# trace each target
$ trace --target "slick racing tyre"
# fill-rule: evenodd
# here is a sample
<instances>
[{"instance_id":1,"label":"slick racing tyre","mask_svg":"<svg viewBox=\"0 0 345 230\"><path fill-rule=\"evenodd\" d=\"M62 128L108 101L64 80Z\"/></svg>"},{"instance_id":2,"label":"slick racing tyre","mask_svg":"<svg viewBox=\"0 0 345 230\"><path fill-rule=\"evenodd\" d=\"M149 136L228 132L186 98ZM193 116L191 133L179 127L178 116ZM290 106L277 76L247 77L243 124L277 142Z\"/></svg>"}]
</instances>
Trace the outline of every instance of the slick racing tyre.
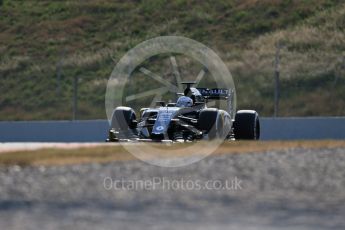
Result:
<instances>
[{"instance_id":1,"label":"slick racing tyre","mask_svg":"<svg viewBox=\"0 0 345 230\"><path fill-rule=\"evenodd\" d=\"M122 107L117 107L113 112L111 122L111 128L118 131L125 131L131 129L135 129L137 124L136 123L136 115L133 109L132 109L128 107L124 107L120 106Z\"/></svg>"},{"instance_id":2,"label":"slick racing tyre","mask_svg":"<svg viewBox=\"0 0 345 230\"><path fill-rule=\"evenodd\" d=\"M231 126L230 118L225 111L220 110L213 108L208 108L210 109L205 109L201 111L199 115L198 126L199 129L207 134L209 139L212 140L217 138L221 139L225 138L228 134L230 130L230 124Z\"/></svg>"},{"instance_id":3,"label":"slick racing tyre","mask_svg":"<svg viewBox=\"0 0 345 230\"><path fill-rule=\"evenodd\" d=\"M259 116L257 112L252 110L241 110L236 113L235 117L234 126L234 131L233 129L235 140L258 140L260 137L260 127Z\"/></svg>"}]
</instances>

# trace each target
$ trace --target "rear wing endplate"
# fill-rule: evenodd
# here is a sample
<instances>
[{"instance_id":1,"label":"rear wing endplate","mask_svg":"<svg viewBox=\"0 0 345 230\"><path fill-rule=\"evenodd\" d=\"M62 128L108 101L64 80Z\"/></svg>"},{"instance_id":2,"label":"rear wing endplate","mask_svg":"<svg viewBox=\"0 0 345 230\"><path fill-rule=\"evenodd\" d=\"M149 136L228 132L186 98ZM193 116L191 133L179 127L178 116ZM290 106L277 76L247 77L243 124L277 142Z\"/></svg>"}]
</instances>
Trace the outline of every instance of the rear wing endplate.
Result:
<instances>
[{"instance_id":1,"label":"rear wing endplate","mask_svg":"<svg viewBox=\"0 0 345 230\"><path fill-rule=\"evenodd\" d=\"M205 99L216 100L226 100L230 98L231 98L232 90L229 89L219 88L210 89L206 88L197 88L197 89L200 93Z\"/></svg>"}]
</instances>

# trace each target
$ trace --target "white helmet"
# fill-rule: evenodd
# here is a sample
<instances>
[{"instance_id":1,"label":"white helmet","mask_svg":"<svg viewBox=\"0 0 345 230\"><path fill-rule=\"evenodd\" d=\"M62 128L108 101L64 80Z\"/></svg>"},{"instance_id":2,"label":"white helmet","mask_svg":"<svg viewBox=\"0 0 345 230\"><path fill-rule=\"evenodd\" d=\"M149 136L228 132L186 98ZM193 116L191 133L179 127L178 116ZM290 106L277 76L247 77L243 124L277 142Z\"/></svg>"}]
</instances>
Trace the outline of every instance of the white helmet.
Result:
<instances>
[{"instance_id":1,"label":"white helmet","mask_svg":"<svg viewBox=\"0 0 345 230\"><path fill-rule=\"evenodd\" d=\"M189 97L185 96L181 96L177 101L176 106L179 107L192 107L193 103L193 100Z\"/></svg>"}]
</instances>

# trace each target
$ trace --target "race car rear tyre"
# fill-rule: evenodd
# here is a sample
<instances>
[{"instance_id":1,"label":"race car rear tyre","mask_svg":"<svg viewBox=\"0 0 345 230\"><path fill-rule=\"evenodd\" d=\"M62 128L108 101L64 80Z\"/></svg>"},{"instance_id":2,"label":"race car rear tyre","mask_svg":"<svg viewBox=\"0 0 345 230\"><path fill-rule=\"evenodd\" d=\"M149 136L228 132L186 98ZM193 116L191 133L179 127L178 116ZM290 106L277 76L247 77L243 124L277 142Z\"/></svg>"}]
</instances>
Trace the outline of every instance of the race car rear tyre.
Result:
<instances>
[{"instance_id":1,"label":"race car rear tyre","mask_svg":"<svg viewBox=\"0 0 345 230\"><path fill-rule=\"evenodd\" d=\"M201 111L199 115L198 126L199 129L207 133L210 140L216 139L217 138L221 139L226 137L230 129L229 124L227 121L228 119L225 112L224 111L213 108L208 108L210 109L205 109Z\"/></svg>"},{"instance_id":2,"label":"race car rear tyre","mask_svg":"<svg viewBox=\"0 0 345 230\"><path fill-rule=\"evenodd\" d=\"M135 129L137 124L136 123L136 115L133 109L132 109L128 107L124 107L120 106L122 107L118 107L113 111L111 123L111 128L120 131L118 130L123 130Z\"/></svg>"},{"instance_id":3,"label":"race car rear tyre","mask_svg":"<svg viewBox=\"0 0 345 230\"><path fill-rule=\"evenodd\" d=\"M233 129L235 140L258 140L260 137L260 127L259 116L257 112L252 110L241 110L236 113L235 117L234 126L233 124L234 130Z\"/></svg>"}]
</instances>

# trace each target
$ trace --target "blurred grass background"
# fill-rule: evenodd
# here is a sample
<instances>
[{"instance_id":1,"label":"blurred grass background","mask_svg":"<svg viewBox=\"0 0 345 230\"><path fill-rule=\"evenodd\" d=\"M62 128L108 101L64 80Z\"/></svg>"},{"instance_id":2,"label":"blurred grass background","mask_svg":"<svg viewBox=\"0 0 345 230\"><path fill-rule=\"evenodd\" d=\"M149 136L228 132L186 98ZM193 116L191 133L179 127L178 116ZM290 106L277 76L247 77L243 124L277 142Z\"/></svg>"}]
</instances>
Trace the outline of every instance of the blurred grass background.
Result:
<instances>
[{"instance_id":1,"label":"blurred grass background","mask_svg":"<svg viewBox=\"0 0 345 230\"><path fill-rule=\"evenodd\" d=\"M274 103L274 58L277 42L284 44L281 53L281 90L280 116L345 116L345 4L343 0L221 0L214 1L178 0L135 0L117 1L96 0L74 1L1 0L0 12L0 120L28 120L71 119L72 115L73 78L79 76L79 98L78 119L105 119L104 99L106 84L112 70L119 59L130 49L139 43L153 37L167 35L175 35L188 37L203 43L216 51L226 64L234 77L237 89L238 109L256 109L262 116L272 116ZM57 87L57 73L60 65L61 72L61 89Z\"/></svg>"}]
</instances>

